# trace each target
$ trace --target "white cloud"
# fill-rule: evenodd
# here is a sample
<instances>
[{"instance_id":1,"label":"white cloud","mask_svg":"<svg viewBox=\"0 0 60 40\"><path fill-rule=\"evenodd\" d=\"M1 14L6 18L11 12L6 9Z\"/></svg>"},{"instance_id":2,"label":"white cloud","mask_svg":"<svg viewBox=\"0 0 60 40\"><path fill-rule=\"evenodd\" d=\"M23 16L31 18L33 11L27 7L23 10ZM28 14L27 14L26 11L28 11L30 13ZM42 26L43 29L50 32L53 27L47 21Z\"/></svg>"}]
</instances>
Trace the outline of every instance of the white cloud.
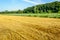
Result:
<instances>
[{"instance_id":1,"label":"white cloud","mask_svg":"<svg viewBox=\"0 0 60 40\"><path fill-rule=\"evenodd\" d=\"M29 0L24 0L24 1L34 4L40 4L40 3Z\"/></svg>"}]
</instances>

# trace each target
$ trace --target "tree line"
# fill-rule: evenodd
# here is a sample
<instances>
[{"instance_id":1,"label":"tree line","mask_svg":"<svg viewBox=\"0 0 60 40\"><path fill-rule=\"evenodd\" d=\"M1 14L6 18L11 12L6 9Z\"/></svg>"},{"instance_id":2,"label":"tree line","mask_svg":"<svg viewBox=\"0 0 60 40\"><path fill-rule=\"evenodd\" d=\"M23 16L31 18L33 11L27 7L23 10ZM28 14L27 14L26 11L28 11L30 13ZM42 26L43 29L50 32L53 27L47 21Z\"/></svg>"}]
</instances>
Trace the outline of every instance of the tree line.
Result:
<instances>
[{"instance_id":1,"label":"tree line","mask_svg":"<svg viewBox=\"0 0 60 40\"><path fill-rule=\"evenodd\" d=\"M12 11L8 11L8 10L0 12L1 13L55 13L60 12L60 1L56 1L54 2L43 4L38 5L30 7L29 7L23 10Z\"/></svg>"},{"instance_id":2,"label":"tree line","mask_svg":"<svg viewBox=\"0 0 60 40\"><path fill-rule=\"evenodd\" d=\"M52 13L50 12L55 13L60 12L60 2L57 1L53 2L44 4L38 5L31 7L27 7L29 8L24 9L24 13L40 13L45 12L43 13L47 12L45 13Z\"/></svg>"},{"instance_id":3,"label":"tree line","mask_svg":"<svg viewBox=\"0 0 60 40\"><path fill-rule=\"evenodd\" d=\"M10 14L14 13L12 14L19 13L17 14L22 13L24 12L22 10L12 11L5 10L5 11L0 12L0 14Z\"/></svg>"}]
</instances>

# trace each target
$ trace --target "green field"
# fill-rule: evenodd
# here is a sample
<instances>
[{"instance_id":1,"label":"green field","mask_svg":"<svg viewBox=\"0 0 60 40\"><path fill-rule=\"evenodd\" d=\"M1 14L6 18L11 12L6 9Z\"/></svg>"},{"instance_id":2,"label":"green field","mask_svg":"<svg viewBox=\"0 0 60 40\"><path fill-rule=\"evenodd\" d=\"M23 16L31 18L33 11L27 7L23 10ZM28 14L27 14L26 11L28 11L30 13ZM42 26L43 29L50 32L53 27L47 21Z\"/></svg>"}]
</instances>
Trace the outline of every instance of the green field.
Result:
<instances>
[{"instance_id":1,"label":"green field","mask_svg":"<svg viewBox=\"0 0 60 40\"><path fill-rule=\"evenodd\" d=\"M17 16L24 16L35 17L41 17L52 18L60 18L60 13L35 13L37 14L33 13L22 13L16 14L18 13L13 14L9 13L10 14L0 14L2 15L6 15Z\"/></svg>"}]
</instances>

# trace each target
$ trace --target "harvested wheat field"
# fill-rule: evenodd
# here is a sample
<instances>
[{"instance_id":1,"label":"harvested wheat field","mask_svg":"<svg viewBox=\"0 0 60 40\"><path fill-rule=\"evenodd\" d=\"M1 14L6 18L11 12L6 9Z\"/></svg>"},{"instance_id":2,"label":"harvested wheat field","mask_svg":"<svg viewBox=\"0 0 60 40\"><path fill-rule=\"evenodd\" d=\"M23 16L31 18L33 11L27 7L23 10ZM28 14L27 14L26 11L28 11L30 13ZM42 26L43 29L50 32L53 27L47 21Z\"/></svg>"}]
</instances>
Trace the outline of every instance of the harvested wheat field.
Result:
<instances>
[{"instance_id":1,"label":"harvested wheat field","mask_svg":"<svg viewBox=\"0 0 60 40\"><path fill-rule=\"evenodd\" d=\"M33 17L29 17L15 16L8 16L0 15L0 40L60 40L60 19L48 18L43 18Z\"/></svg>"}]
</instances>

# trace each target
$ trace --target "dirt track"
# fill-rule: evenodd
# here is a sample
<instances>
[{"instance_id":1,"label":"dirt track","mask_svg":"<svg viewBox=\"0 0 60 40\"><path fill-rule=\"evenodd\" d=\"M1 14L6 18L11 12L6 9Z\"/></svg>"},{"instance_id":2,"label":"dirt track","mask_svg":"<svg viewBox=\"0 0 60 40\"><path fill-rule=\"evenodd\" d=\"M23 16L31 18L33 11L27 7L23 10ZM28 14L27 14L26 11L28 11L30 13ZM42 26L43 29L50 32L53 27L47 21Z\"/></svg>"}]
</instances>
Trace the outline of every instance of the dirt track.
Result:
<instances>
[{"instance_id":1,"label":"dirt track","mask_svg":"<svg viewBox=\"0 0 60 40\"><path fill-rule=\"evenodd\" d=\"M60 19L48 18L44 18L32 17L28 17L14 16L2 16L1 14L0 19L0 40L60 40Z\"/></svg>"}]
</instances>

